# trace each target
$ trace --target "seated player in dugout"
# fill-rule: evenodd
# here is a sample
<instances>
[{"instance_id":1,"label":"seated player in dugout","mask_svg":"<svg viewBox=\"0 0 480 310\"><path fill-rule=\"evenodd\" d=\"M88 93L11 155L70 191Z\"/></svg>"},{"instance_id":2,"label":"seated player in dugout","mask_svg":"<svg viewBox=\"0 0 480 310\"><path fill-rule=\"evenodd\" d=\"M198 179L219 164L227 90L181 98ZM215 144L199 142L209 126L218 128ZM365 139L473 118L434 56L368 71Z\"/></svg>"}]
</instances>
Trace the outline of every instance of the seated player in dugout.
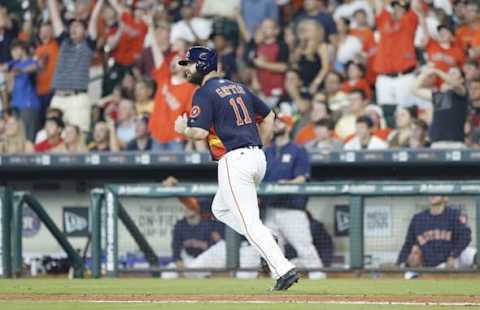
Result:
<instances>
[{"instance_id":1,"label":"seated player in dugout","mask_svg":"<svg viewBox=\"0 0 480 310\"><path fill-rule=\"evenodd\" d=\"M210 206L212 202L213 197L180 197L179 199L184 207L184 217L175 224L172 234L172 252L173 262L166 267L178 270L174 272L166 272L162 273L162 279L172 279L180 276L201 278L210 276L210 272L181 272L181 269L204 268L225 268L226 264L226 252L224 239L224 224L214 219L210 210ZM162 181L162 185L166 187L176 186L179 182L175 177L170 176Z\"/></svg>"},{"instance_id":2,"label":"seated player in dugout","mask_svg":"<svg viewBox=\"0 0 480 310\"><path fill-rule=\"evenodd\" d=\"M429 208L414 215L410 223L404 244L397 260L397 264L401 267L409 267L413 268L424 267L431 267L453 269L471 267L476 263L477 250L469 246L471 239L471 230L467 222L467 217L461 210L448 206L448 197L444 196L429 196Z\"/></svg>"}]
</instances>

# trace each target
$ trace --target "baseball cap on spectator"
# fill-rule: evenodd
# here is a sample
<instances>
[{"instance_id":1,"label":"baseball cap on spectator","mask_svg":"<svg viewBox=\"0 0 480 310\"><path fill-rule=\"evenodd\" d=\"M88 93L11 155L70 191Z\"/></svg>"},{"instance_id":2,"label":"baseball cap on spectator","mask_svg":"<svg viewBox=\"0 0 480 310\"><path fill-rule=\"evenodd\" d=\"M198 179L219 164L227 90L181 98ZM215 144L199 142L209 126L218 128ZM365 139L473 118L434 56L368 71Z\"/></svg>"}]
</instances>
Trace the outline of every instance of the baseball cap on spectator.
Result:
<instances>
[{"instance_id":1,"label":"baseball cap on spectator","mask_svg":"<svg viewBox=\"0 0 480 310\"><path fill-rule=\"evenodd\" d=\"M289 127L292 128L294 124L293 118L289 115L285 113L279 113L276 118L284 123Z\"/></svg>"}]
</instances>

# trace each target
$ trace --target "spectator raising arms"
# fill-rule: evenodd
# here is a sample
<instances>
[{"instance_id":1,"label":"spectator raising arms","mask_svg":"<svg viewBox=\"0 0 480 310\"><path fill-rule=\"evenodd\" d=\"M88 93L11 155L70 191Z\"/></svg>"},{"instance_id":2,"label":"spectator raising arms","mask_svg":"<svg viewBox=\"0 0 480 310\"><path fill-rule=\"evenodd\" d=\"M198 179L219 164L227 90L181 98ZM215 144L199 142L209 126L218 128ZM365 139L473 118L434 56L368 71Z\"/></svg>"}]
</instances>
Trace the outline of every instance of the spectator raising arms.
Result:
<instances>
[{"instance_id":1,"label":"spectator raising arms","mask_svg":"<svg viewBox=\"0 0 480 310\"><path fill-rule=\"evenodd\" d=\"M68 32L66 32L58 7L57 0L47 0L55 36L60 45L59 56L54 76L53 85L55 92L51 105L63 111L66 122L79 126L85 132L89 130L90 124L90 113L91 103L87 94L89 79L89 70L94 53L97 35L97 24L100 13L105 0L97 0L91 17L87 27L83 21L79 20L73 20L69 26Z\"/></svg>"},{"instance_id":2,"label":"spectator raising arms","mask_svg":"<svg viewBox=\"0 0 480 310\"><path fill-rule=\"evenodd\" d=\"M35 49L35 55L39 63L40 68L36 76L37 88L37 92L40 102L40 125L43 126L45 119L45 115L53 96L52 84L56 66L58 57L59 49L58 43L54 37L52 25L47 23L48 24L42 24L40 28L39 37L41 44Z\"/></svg>"},{"instance_id":3,"label":"spectator raising arms","mask_svg":"<svg viewBox=\"0 0 480 310\"><path fill-rule=\"evenodd\" d=\"M154 41L152 45L155 67L154 77L157 84L157 89L155 97L155 105L149 121L149 128L154 139L153 150L160 151L180 151L184 150L184 141L182 137L174 132L174 123L177 117L185 113L190 113L192 98L196 87L192 84L188 83L181 68L178 63L182 56L177 53L171 57L165 58L159 47L159 43L154 36ZM150 23L151 30L154 30L153 19Z\"/></svg>"},{"instance_id":4,"label":"spectator raising arms","mask_svg":"<svg viewBox=\"0 0 480 310\"><path fill-rule=\"evenodd\" d=\"M432 102L434 111L429 135L432 148L463 148L465 136L464 128L467 116L467 110L469 103L465 83L459 68L454 67L449 70L448 74L438 69L432 67L428 67L421 73L416 82L415 89L416 95ZM439 90L424 88L424 83L431 74L441 78L444 82Z\"/></svg>"},{"instance_id":5,"label":"spectator raising arms","mask_svg":"<svg viewBox=\"0 0 480 310\"><path fill-rule=\"evenodd\" d=\"M9 76L12 80L11 93L11 106L19 110L20 111L20 115L24 123L26 136L29 141L34 141L36 133L39 128L40 103L35 88L33 75L38 69L38 62L29 56L28 51L28 45L20 41L16 41L12 43L11 48L12 60L4 65L2 69L8 71Z\"/></svg>"},{"instance_id":6,"label":"spectator raising arms","mask_svg":"<svg viewBox=\"0 0 480 310\"><path fill-rule=\"evenodd\" d=\"M133 12L128 11L124 6L120 4L119 0L109 0L116 13L120 18L120 23L118 28L113 28L108 39L107 44L114 62L109 68L105 75L103 90L103 95L107 95L111 93L115 85L122 80L125 75L139 59L143 49L143 45L145 37L148 31L148 26L144 20L145 12L146 8L144 3L140 1L134 2Z\"/></svg>"}]
</instances>

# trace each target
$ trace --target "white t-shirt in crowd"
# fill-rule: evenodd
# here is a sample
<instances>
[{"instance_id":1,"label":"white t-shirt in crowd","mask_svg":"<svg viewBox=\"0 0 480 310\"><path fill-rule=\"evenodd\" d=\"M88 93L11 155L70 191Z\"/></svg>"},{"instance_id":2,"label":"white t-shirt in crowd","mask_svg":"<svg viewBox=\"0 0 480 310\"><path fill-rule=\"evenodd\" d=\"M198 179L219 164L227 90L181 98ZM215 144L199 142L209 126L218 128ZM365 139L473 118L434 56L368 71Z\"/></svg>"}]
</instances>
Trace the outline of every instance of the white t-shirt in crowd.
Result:
<instances>
[{"instance_id":1,"label":"white t-shirt in crowd","mask_svg":"<svg viewBox=\"0 0 480 310\"><path fill-rule=\"evenodd\" d=\"M173 43L178 39L182 39L192 43L195 41L195 37L190 28L184 20L180 20L174 24L171 29L170 38L170 42ZM191 25L195 33L199 39L204 40L208 39L212 31L212 22L207 19L198 17L194 17L191 21Z\"/></svg>"},{"instance_id":2,"label":"white t-shirt in crowd","mask_svg":"<svg viewBox=\"0 0 480 310\"><path fill-rule=\"evenodd\" d=\"M352 28L358 27L357 26L352 18L354 13L359 10L364 10L366 13L367 19L369 26L373 26L375 22L374 14L372 8L366 0L355 0L350 3L345 3L338 6L333 14L333 18L336 20L342 17L344 17L352 20L352 25L351 23Z\"/></svg>"},{"instance_id":3,"label":"white t-shirt in crowd","mask_svg":"<svg viewBox=\"0 0 480 310\"><path fill-rule=\"evenodd\" d=\"M350 35L348 35L345 41L344 41L338 46L337 55L337 62L344 64L351 60L354 60L356 56L357 55L362 52L362 47L363 49L362 43L360 39L354 36Z\"/></svg>"},{"instance_id":4,"label":"white t-shirt in crowd","mask_svg":"<svg viewBox=\"0 0 480 310\"><path fill-rule=\"evenodd\" d=\"M388 145L384 141L379 138L375 136L372 136L370 140L368 145L367 150L380 150L387 149ZM362 150L361 144L360 140L358 136L356 136L344 145L344 150Z\"/></svg>"}]
</instances>

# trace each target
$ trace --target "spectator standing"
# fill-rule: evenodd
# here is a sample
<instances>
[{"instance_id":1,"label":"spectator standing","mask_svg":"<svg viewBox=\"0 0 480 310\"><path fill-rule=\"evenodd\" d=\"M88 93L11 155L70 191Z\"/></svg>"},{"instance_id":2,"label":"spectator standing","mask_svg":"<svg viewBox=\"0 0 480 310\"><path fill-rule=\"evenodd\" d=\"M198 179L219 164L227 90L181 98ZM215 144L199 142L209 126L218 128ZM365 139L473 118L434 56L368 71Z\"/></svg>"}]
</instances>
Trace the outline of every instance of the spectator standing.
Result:
<instances>
[{"instance_id":1,"label":"spectator standing","mask_svg":"<svg viewBox=\"0 0 480 310\"><path fill-rule=\"evenodd\" d=\"M380 36L380 40L378 46L378 52L375 59L374 68L379 75L376 82L376 95L378 104L388 106L389 115L386 115L387 120L393 112L396 105L408 105L411 99L415 77L413 73L416 67L417 63L414 44L414 40L419 18L423 18L423 15L415 13L422 11L418 7L418 0L413 0L410 9L408 3L404 0L390 1L391 11L381 5L377 10L377 16L376 21Z\"/></svg>"},{"instance_id":2,"label":"spectator standing","mask_svg":"<svg viewBox=\"0 0 480 310\"><path fill-rule=\"evenodd\" d=\"M126 149L128 151L148 151L152 150L153 141L150 136L148 128L149 118L145 115L143 116L138 116L135 121L135 138L128 143Z\"/></svg>"},{"instance_id":3,"label":"spectator standing","mask_svg":"<svg viewBox=\"0 0 480 310\"><path fill-rule=\"evenodd\" d=\"M416 82L415 87L415 91L416 95L432 102L433 106L433 117L430 129L429 135L432 148L460 148L464 147L465 133L464 128L466 121L469 102L464 80L460 69L456 67L450 69L448 74L436 68L429 67L421 73ZM438 91L430 88L424 88L424 84L431 74L441 78L444 82Z\"/></svg>"},{"instance_id":4,"label":"spectator standing","mask_svg":"<svg viewBox=\"0 0 480 310\"><path fill-rule=\"evenodd\" d=\"M276 235L284 237L294 248L298 254L299 266L307 268L319 268L323 267L322 262L314 246L306 212L307 197L300 195L287 195L289 196L268 197L262 198L262 204L265 209L265 225L274 231ZM290 133L293 125L293 121L289 115L278 115L274 125L274 139L272 144L265 149L267 165L264 182L278 182L284 184L303 184L310 178L310 162L308 154L304 148L291 142L290 137ZM325 274L321 272L310 272L308 276L312 279L326 278Z\"/></svg>"},{"instance_id":5,"label":"spectator standing","mask_svg":"<svg viewBox=\"0 0 480 310\"><path fill-rule=\"evenodd\" d=\"M465 55L463 50L456 44L453 30L449 26L442 24L437 27L438 35L438 39L436 40L432 38L428 35L428 31L425 31L427 35L424 46L427 52L429 62L433 63L435 67L447 73L451 67L462 67L465 60Z\"/></svg>"},{"instance_id":6,"label":"spectator standing","mask_svg":"<svg viewBox=\"0 0 480 310\"><path fill-rule=\"evenodd\" d=\"M59 150L58 147L64 143L62 137L62 131L65 126L64 122L59 118L52 117L47 119L46 122L45 127L47 135L47 139L39 143L35 144L34 150L38 153L47 153L51 152L55 150Z\"/></svg>"},{"instance_id":7,"label":"spectator standing","mask_svg":"<svg viewBox=\"0 0 480 310\"><path fill-rule=\"evenodd\" d=\"M212 36L214 47L217 52L219 59L219 64L222 69L223 74L225 78L232 80L237 80L238 69L237 68L236 51L233 47L232 44L226 34L220 32L218 33L214 33Z\"/></svg>"},{"instance_id":8,"label":"spectator standing","mask_svg":"<svg viewBox=\"0 0 480 310\"><path fill-rule=\"evenodd\" d=\"M258 27L262 24L264 20L269 19L274 20L277 24L279 21L279 13L278 6L275 2L275 0L241 0L241 8L240 12L244 22L246 31L251 35L246 38L247 42L256 31Z\"/></svg>"},{"instance_id":9,"label":"spectator standing","mask_svg":"<svg viewBox=\"0 0 480 310\"><path fill-rule=\"evenodd\" d=\"M370 27L374 26L375 21L374 18L374 14L371 6L370 5L369 1L365 0L344 0L343 3L337 6L333 15L334 20L338 20L341 18L345 18L353 21L352 25L353 29L359 26L355 23L354 15L359 11L363 11L366 16L366 19Z\"/></svg>"},{"instance_id":10,"label":"spectator standing","mask_svg":"<svg viewBox=\"0 0 480 310\"><path fill-rule=\"evenodd\" d=\"M212 22L207 19L195 16L194 5L194 1L190 0L182 0L181 15L182 19L173 24L171 30L170 37L170 41L172 44L178 39L182 39L192 44L200 44L208 39L212 31Z\"/></svg>"},{"instance_id":11,"label":"spectator standing","mask_svg":"<svg viewBox=\"0 0 480 310\"><path fill-rule=\"evenodd\" d=\"M11 44L16 40L19 30L18 26L10 17L6 8L2 7L0 9L0 36L3 40L0 40L0 64L6 63L12 59L11 54Z\"/></svg>"},{"instance_id":12,"label":"spectator standing","mask_svg":"<svg viewBox=\"0 0 480 310\"><path fill-rule=\"evenodd\" d=\"M89 70L95 49L95 42L97 35L97 24L100 13L105 0L97 0L92 15L88 24L88 30L83 21L75 20L70 23L68 32L66 32L58 7L57 0L48 0L49 15L50 14L55 36L60 45L58 60L53 81L53 86L55 93L50 106L58 108L64 113L64 118L68 123L78 125L85 132L89 131L90 123L90 113L91 103L87 94L89 79Z\"/></svg>"},{"instance_id":13,"label":"spectator standing","mask_svg":"<svg viewBox=\"0 0 480 310\"><path fill-rule=\"evenodd\" d=\"M311 141L305 144L305 148L309 151L319 151L327 153L333 151L339 151L343 149L343 144L338 140L333 137L334 124L332 120L328 119L320 119L315 125L315 138Z\"/></svg>"},{"instance_id":14,"label":"spectator standing","mask_svg":"<svg viewBox=\"0 0 480 310\"><path fill-rule=\"evenodd\" d=\"M253 59L253 63L256 69L256 76L259 83L262 94L267 97L275 96L279 96L284 93L283 89L285 76L289 55L288 47L285 43L277 41L277 38L279 34L279 28L275 21L270 19L267 19L263 21L259 30L261 33L260 38L262 39L257 44L255 52L255 58Z\"/></svg>"},{"instance_id":15,"label":"spectator standing","mask_svg":"<svg viewBox=\"0 0 480 310\"><path fill-rule=\"evenodd\" d=\"M150 117L149 126L150 131L154 140L153 150L158 151L184 151L184 138L174 132L174 122L179 115L190 112L193 94L195 90L195 86L187 82L183 70L179 67L177 63L180 58L178 54L173 57L165 58L159 47L159 43L155 39L152 45L152 50L156 69L154 73L154 77L157 84L157 89L155 97L155 104L154 109ZM153 28L153 23L149 26Z\"/></svg>"},{"instance_id":16,"label":"spectator standing","mask_svg":"<svg viewBox=\"0 0 480 310\"><path fill-rule=\"evenodd\" d=\"M36 79L37 92L40 102L40 125L44 126L46 112L49 106L53 96L52 84L57 62L59 50L58 42L55 40L51 24L42 24L39 33L40 44L35 51L35 55L39 63L40 67L39 71L37 72Z\"/></svg>"},{"instance_id":17,"label":"spectator standing","mask_svg":"<svg viewBox=\"0 0 480 310\"><path fill-rule=\"evenodd\" d=\"M363 44L361 40L350 32L350 21L346 18L340 18L336 21L338 32L338 43L336 53L336 61L335 68L337 71L344 72L346 64L357 59L359 59L363 50Z\"/></svg>"},{"instance_id":18,"label":"spectator standing","mask_svg":"<svg viewBox=\"0 0 480 310\"><path fill-rule=\"evenodd\" d=\"M337 30L336 25L331 14L327 11L322 2L322 0L304 0L303 5L303 10L295 17L294 21L297 26L302 20L307 19L312 19L320 23L325 31L325 39L332 43L336 42L336 38Z\"/></svg>"},{"instance_id":19,"label":"spectator standing","mask_svg":"<svg viewBox=\"0 0 480 310\"><path fill-rule=\"evenodd\" d=\"M480 31L480 3L474 0L469 0L464 3L465 7L463 11L464 17L464 24L457 29L455 34L457 41L461 45L462 49L468 53L470 57L474 58L478 58L480 55L476 47L480 47L480 41L475 43L477 35Z\"/></svg>"},{"instance_id":20,"label":"spectator standing","mask_svg":"<svg viewBox=\"0 0 480 310\"><path fill-rule=\"evenodd\" d=\"M148 31L148 26L144 20L145 12L147 8L144 3L140 1L134 2L133 7L133 12L124 7L118 0L108 0L119 17L120 23L118 28L113 28L107 42L114 64L110 66L105 74L104 82L102 87L104 96L110 94L116 84L123 79L125 73L131 70L136 61L138 61L143 50L144 39Z\"/></svg>"},{"instance_id":21,"label":"spectator standing","mask_svg":"<svg viewBox=\"0 0 480 310\"><path fill-rule=\"evenodd\" d=\"M24 123L26 136L29 141L34 141L36 133L39 128L39 121L40 103L36 91L34 81L34 75L37 71L39 67L38 62L29 56L28 51L28 45L20 41L16 41L12 43L11 48L12 60L6 63L2 69L7 70L9 75L13 80L13 84L11 87L11 107L16 108L20 113L21 118Z\"/></svg>"},{"instance_id":22,"label":"spectator standing","mask_svg":"<svg viewBox=\"0 0 480 310\"><path fill-rule=\"evenodd\" d=\"M356 25L350 30L350 34L355 36L359 38L362 42L363 48L363 52L361 56L361 62L366 68L366 72L365 77L371 86L375 85L375 82L377 74L374 70L374 65L375 57L377 53L377 44L375 40L374 34L367 21L367 16L364 10L357 10L354 14L354 18L353 23Z\"/></svg>"},{"instance_id":23,"label":"spectator standing","mask_svg":"<svg viewBox=\"0 0 480 310\"><path fill-rule=\"evenodd\" d=\"M323 82L329 70L329 65L328 46L325 40L325 32L323 27L316 21L307 19L300 22L297 27L298 35L298 43L295 50L293 51L292 62L293 67L298 70L303 84L311 94L315 93Z\"/></svg>"},{"instance_id":24,"label":"spectator standing","mask_svg":"<svg viewBox=\"0 0 480 310\"><path fill-rule=\"evenodd\" d=\"M373 126L372 120L367 116L363 116L356 119L356 135L349 141L344 145L344 150L354 151L363 150L380 150L387 149L387 145L384 141L377 137L372 134L372 130Z\"/></svg>"},{"instance_id":25,"label":"spectator standing","mask_svg":"<svg viewBox=\"0 0 480 310\"><path fill-rule=\"evenodd\" d=\"M405 241L400 252L396 263L401 266L416 267L432 267L453 269L466 266L471 266L474 262L475 255L476 251L471 248L467 248L471 241L471 230L467 222L467 217L460 210L447 206L448 198L444 196L431 196L429 199L430 206L428 210L423 211L414 215L409 225Z\"/></svg>"}]
</instances>

